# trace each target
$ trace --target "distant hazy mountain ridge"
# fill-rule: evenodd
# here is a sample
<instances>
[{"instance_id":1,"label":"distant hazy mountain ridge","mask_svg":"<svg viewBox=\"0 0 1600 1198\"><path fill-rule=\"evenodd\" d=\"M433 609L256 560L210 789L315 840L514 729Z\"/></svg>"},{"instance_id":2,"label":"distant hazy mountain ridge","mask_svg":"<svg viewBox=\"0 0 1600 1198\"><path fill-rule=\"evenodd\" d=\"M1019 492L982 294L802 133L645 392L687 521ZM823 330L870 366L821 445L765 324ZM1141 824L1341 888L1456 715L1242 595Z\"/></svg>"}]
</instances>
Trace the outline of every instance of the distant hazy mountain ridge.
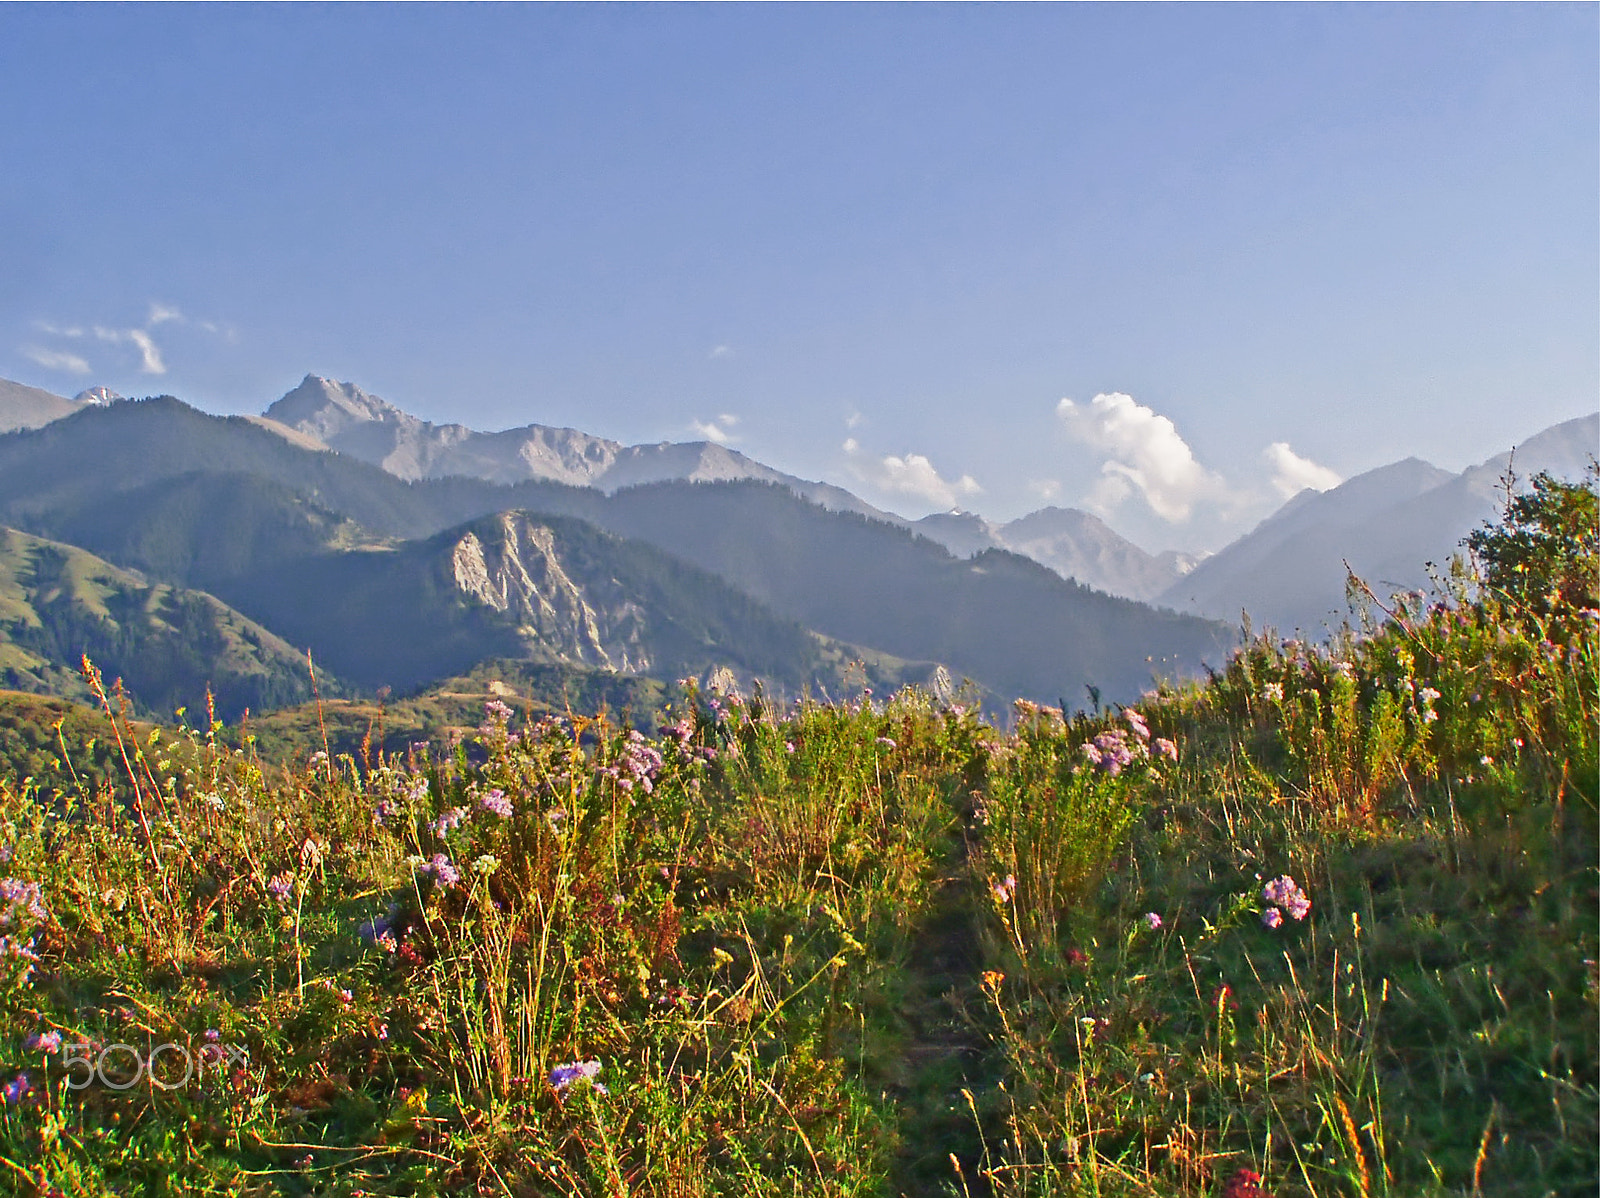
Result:
<instances>
[{"instance_id":1,"label":"distant hazy mountain ridge","mask_svg":"<svg viewBox=\"0 0 1600 1198\"><path fill-rule=\"evenodd\" d=\"M264 414L269 422L312 438L326 447L376 465L407 481L452 476L472 477L500 483L546 480L610 492L622 487L660 481L721 481L746 478L775 482L830 510L857 511L899 524L898 518L875 508L841 488L784 474L712 441L629 446L572 429L533 424L498 432L479 432L458 424L436 425L420 419L357 386L307 375L301 384L270 406Z\"/></svg>"},{"instance_id":2,"label":"distant hazy mountain ridge","mask_svg":"<svg viewBox=\"0 0 1600 1198\"><path fill-rule=\"evenodd\" d=\"M70 400L47 391L0 379L0 432L40 427L80 409L83 405L80 401Z\"/></svg>"},{"instance_id":3,"label":"distant hazy mountain ridge","mask_svg":"<svg viewBox=\"0 0 1600 1198\"><path fill-rule=\"evenodd\" d=\"M1235 622L1246 611L1257 625L1310 632L1339 625L1347 616L1345 563L1380 595L1427 586L1426 562L1444 567L1468 533L1498 515L1500 479L1511 464L1522 483L1541 469L1567 479L1580 478L1590 458L1600 451L1600 415L1588 415L1553 426L1515 447L1457 475L1413 458L1365 472L1326 492L1304 491L1252 530L1161 592L1156 601L1179 610Z\"/></svg>"},{"instance_id":4,"label":"distant hazy mountain ridge","mask_svg":"<svg viewBox=\"0 0 1600 1198\"><path fill-rule=\"evenodd\" d=\"M1004 524L993 524L970 512L936 513L913 523L914 529L964 558L996 547L1033 559L1065 577L1114 595L1149 601L1194 567L1203 556L1168 551L1155 556L1128 541L1095 516L1081 510L1046 507Z\"/></svg>"}]
</instances>

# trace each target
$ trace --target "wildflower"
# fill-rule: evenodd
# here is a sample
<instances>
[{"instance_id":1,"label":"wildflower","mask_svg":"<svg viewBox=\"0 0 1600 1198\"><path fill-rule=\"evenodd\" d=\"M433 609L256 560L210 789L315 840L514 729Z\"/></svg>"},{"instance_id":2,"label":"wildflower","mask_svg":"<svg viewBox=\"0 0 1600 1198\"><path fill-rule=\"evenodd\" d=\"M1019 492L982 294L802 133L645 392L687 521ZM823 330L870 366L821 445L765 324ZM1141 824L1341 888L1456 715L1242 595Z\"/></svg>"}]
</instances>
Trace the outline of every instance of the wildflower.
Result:
<instances>
[{"instance_id":1,"label":"wildflower","mask_svg":"<svg viewBox=\"0 0 1600 1198\"><path fill-rule=\"evenodd\" d=\"M491 789L482 799L480 803L481 808L504 818L510 818L513 813L513 805L501 789Z\"/></svg>"},{"instance_id":2,"label":"wildflower","mask_svg":"<svg viewBox=\"0 0 1600 1198\"><path fill-rule=\"evenodd\" d=\"M1163 925L1163 921L1161 917L1158 913L1152 911L1145 914L1143 920L1151 930L1159 930Z\"/></svg>"},{"instance_id":3,"label":"wildflower","mask_svg":"<svg viewBox=\"0 0 1600 1198\"><path fill-rule=\"evenodd\" d=\"M1494 757L1487 755L1485 755L1480 758L1480 763L1484 768L1492 767L1494 763Z\"/></svg>"},{"instance_id":4,"label":"wildflower","mask_svg":"<svg viewBox=\"0 0 1600 1198\"><path fill-rule=\"evenodd\" d=\"M599 1060L594 1059L586 1061L576 1061L556 1066L550 1071L549 1080L551 1088L559 1092L566 1089L574 1083L586 1079L602 1094L606 1092L603 1086L592 1081L601 1072L602 1066Z\"/></svg>"},{"instance_id":5,"label":"wildflower","mask_svg":"<svg viewBox=\"0 0 1600 1198\"><path fill-rule=\"evenodd\" d=\"M500 865L499 859L491 854L483 854L474 860L472 867L475 872L486 875L490 875L497 871Z\"/></svg>"},{"instance_id":6,"label":"wildflower","mask_svg":"<svg viewBox=\"0 0 1600 1198\"><path fill-rule=\"evenodd\" d=\"M1008 874L1003 881L991 884L991 888L997 903L1004 904L1011 901L1017 884L1014 876Z\"/></svg>"},{"instance_id":7,"label":"wildflower","mask_svg":"<svg viewBox=\"0 0 1600 1198\"><path fill-rule=\"evenodd\" d=\"M555 807L545 812L545 819L552 831L558 834L562 831L568 814L563 807Z\"/></svg>"},{"instance_id":8,"label":"wildflower","mask_svg":"<svg viewBox=\"0 0 1600 1198\"><path fill-rule=\"evenodd\" d=\"M207 1029L204 1033L204 1037L207 1042L214 1044L220 1041L220 1030L214 1029Z\"/></svg>"},{"instance_id":9,"label":"wildflower","mask_svg":"<svg viewBox=\"0 0 1600 1198\"><path fill-rule=\"evenodd\" d=\"M23 882L17 878L0 879L0 928L8 928L15 925L28 926L45 921L50 917L43 900L42 890L38 882Z\"/></svg>"},{"instance_id":10,"label":"wildflower","mask_svg":"<svg viewBox=\"0 0 1600 1198\"><path fill-rule=\"evenodd\" d=\"M795 752L795 745L789 741L785 741L785 750L786 754L791 755Z\"/></svg>"},{"instance_id":11,"label":"wildflower","mask_svg":"<svg viewBox=\"0 0 1600 1198\"><path fill-rule=\"evenodd\" d=\"M1126 721L1134 733L1141 741L1148 742L1150 738L1150 731L1146 722L1138 711L1130 708L1125 710L1123 714Z\"/></svg>"},{"instance_id":12,"label":"wildflower","mask_svg":"<svg viewBox=\"0 0 1600 1198\"><path fill-rule=\"evenodd\" d=\"M1270 907L1263 912L1261 917L1263 925L1269 929L1275 929L1282 925L1282 914L1278 907Z\"/></svg>"},{"instance_id":13,"label":"wildflower","mask_svg":"<svg viewBox=\"0 0 1600 1198\"><path fill-rule=\"evenodd\" d=\"M879 745L884 746L892 750L897 748L897 743L893 739L886 736L881 736L876 738L875 743Z\"/></svg>"},{"instance_id":14,"label":"wildflower","mask_svg":"<svg viewBox=\"0 0 1600 1198\"><path fill-rule=\"evenodd\" d=\"M448 833L456 828L466 817L466 811L461 808L451 808L442 814L430 825L438 839L445 839Z\"/></svg>"},{"instance_id":15,"label":"wildflower","mask_svg":"<svg viewBox=\"0 0 1600 1198\"><path fill-rule=\"evenodd\" d=\"M1269 1192L1261 1188L1262 1176L1247 1168L1238 1169L1225 1185L1220 1198L1272 1198Z\"/></svg>"},{"instance_id":16,"label":"wildflower","mask_svg":"<svg viewBox=\"0 0 1600 1198\"><path fill-rule=\"evenodd\" d=\"M513 713L509 706L497 699L491 699L485 703L485 715L491 721L503 727L510 719Z\"/></svg>"},{"instance_id":17,"label":"wildflower","mask_svg":"<svg viewBox=\"0 0 1600 1198\"><path fill-rule=\"evenodd\" d=\"M1303 920L1309 912L1311 905L1309 898L1301 889L1291 876L1284 875L1270 881L1263 889L1262 896L1264 901L1271 905L1284 908L1290 916L1296 920Z\"/></svg>"},{"instance_id":18,"label":"wildflower","mask_svg":"<svg viewBox=\"0 0 1600 1198\"><path fill-rule=\"evenodd\" d=\"M1261 696L1264 700L1275 703L1282 702L1284 695L1282 685L1275 682L1264 684L1261 689Z\"/></svg>"},{"instance_id":19,"label":"wildflower","mask_svg":"<svg viewBox=\"0 0 1600 1198\"><path fill-rule=\"evenodd\" d=\"M985 970L982 974L982 984L984 989L997 992L1005 977L1005 973L994 970Z\"/></svg>"},{"instance_id":20,"label":"wildflower","mask_svg":"<svg viewBox=\"0 0 1600 1198\"><path fill-rule=\"evenodd\" d=\"M1089 958L1087 954L1080 949L1073 947L1069 947L1066 951L1065 956L1067 963L1071 965L1080 965L1087 964Z\"/></svg>"},{"instance_id":21,"label":"wildflower","mask_svg":"<svg viewBox=\"0 0 1600 1198\"><path fill-rule=\"evenodd\" d=\"M42 1051L47 1055L59 1052L62 1042L61 1032L54 1030L30 1036L24 1046L29 1050Z\"/></svg>"},{"instance_id":22,"label":"wildflower","mask_svg":"<svg viewBox=\"0 0 1600 1198\"><path fill-rule=\"evenodd\" d=\"M460 882L460 874L444 853L437 853L427 862L420 866L419 872L430 875L437 889L448 889Z\"/></svg>"},{"instance_id":23,"label":"wildflower","mask_svg":"<svg viewBox=\"0 0 1600 1198\"><path fill-rule=\"evenodd\" d=\"M31 1081L26 1073L20 1073L0 1090L0 1099L8 1106L19 1105L32 1089Z\"/></svg>"},{"instance_id":24,"label":"wildflower","mask_svg":"<svg viewBox=\"0 0 1600 1198\"><path fill-rule=\"evenodd\" d=\"M267 892L281 904L287 904L292 893L294 885L294 877L292 873L285 871L276 875L269 880L266 886Z\"/></svg>"},{"instance_id":25,"label":"wildflower","mask_svg":"<svg viewBox=\"0 0 1600 1198\"><path fill-rule=\"evenodd\" d=\"M221 795L211 792L201 796L204 802L211 806L218 812L224 812L226 809L226 804Z\"/></svg>"},{"instance_id":26,"label":"wildflower","mask_svg":"<svg viewBox=\"0 0 1600 1198\"><path fill-rule=\"evenodd\" d=\"M429 788L429 780L424 776L417 776L411 782L405 796L411 803L419 802L428 798Z\"/></svg>"},{"instance_id":27,"label":"wildflower","mask_svg":"<svg viewBox=\"0 0 1600 1198\"><path fill-rule=\"evenodd\" d=\"M1157 755L1168 758L1175 763L1178 759L1177 745L1172 741L1165 738L1156 738L1152 743Z\"/></svg>"}]
</instances>

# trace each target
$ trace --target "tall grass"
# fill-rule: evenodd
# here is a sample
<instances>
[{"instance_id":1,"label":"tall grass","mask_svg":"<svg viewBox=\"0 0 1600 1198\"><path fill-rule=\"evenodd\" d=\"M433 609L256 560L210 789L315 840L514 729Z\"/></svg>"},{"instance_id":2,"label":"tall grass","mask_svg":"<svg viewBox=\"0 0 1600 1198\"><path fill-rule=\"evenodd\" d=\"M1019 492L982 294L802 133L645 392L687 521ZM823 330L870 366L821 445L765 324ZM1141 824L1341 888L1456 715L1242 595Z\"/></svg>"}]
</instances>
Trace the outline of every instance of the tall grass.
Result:
<instances>
[{"instance_id":1,"label":"tall grass","mask_svg":"<svg viewBox=\"0 0 1600 1198\"><path fill-rule=\"evenodd\" d=\"M695 689L653 740L602 714L536 718L491 699L480 727L409 753L271 763L227 744L221 727L134 728L102 685L125 773L115 784L63 770L0 782L0 1164L1 1188L21 1193L736 1195L1563 1195L1591 1192L1597 1175L1597 601L1566 573L1558 591L1500 586L1405 597L1364 634L1324 647L1260 636L1204 686L1161 689L1132 709L1090 718L1023 703L1005 732L946 695L792 706Z\"/></svg>"}]
</instances>

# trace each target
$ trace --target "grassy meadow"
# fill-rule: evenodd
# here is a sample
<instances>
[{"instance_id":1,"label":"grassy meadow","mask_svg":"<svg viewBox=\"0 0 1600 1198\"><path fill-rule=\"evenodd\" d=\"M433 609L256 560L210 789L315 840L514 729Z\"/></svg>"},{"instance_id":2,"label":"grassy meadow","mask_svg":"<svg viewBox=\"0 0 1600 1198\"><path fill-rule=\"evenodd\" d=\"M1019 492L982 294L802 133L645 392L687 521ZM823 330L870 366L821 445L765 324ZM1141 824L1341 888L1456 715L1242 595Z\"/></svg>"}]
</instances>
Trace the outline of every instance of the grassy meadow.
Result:
<instances>
[{"instance_id":1,"label":"grassy meadow","mask_svg":"<svg viewBox=\"0 0 1600 1198\"><path fill-rule=\"evenodd\" d=\"M546 1195L1175 1196L1590 1195L1597 1181L1597 608L1593 490L1545 483L1473 545L1485 573L1372 607L1374 627L1326 646L1255 636L1206 684L1158 688L1133 708L1074 714L1023 703L1001 729L957 691L791 705L689 687L655 737L604 714L547 714L493 698L474 731L402 750L269 757L203 717L162 729L99 716L92 744L58 729L29 741L30 771L0 778L0 1188L21 1194Z\"/></svg>"}]
</instances>

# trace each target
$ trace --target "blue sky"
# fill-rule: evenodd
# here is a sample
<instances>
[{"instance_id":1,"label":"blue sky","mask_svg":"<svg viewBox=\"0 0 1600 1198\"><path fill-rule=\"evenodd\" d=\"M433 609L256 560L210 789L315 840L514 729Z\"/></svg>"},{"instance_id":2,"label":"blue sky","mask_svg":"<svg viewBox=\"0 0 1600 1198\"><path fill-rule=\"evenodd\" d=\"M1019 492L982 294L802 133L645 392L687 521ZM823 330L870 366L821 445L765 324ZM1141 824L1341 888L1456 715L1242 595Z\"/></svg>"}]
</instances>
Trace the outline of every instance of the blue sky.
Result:
<instances>
[{"instance_id":1,"label":"blue sky","mask_svg":"<svg viewBox=\"0 0 1600 1198\"><path fill-rule=\"evenodd\" d=\"M308 371L355 382L426 418L489 429L539 421L637 442L715 435L781 469L834 481L911 516L953 504L1005 519L1047 503L1093 507L1147 547L1218 547L1302 481L1319 485L1412 453L1456 469L1600 403L1600 49L1596 5L1370 6L0 6L0 375L67 394L96 383L130 394L172 393L214 412L258 412Z\"/></svg>"}]
</instances>

